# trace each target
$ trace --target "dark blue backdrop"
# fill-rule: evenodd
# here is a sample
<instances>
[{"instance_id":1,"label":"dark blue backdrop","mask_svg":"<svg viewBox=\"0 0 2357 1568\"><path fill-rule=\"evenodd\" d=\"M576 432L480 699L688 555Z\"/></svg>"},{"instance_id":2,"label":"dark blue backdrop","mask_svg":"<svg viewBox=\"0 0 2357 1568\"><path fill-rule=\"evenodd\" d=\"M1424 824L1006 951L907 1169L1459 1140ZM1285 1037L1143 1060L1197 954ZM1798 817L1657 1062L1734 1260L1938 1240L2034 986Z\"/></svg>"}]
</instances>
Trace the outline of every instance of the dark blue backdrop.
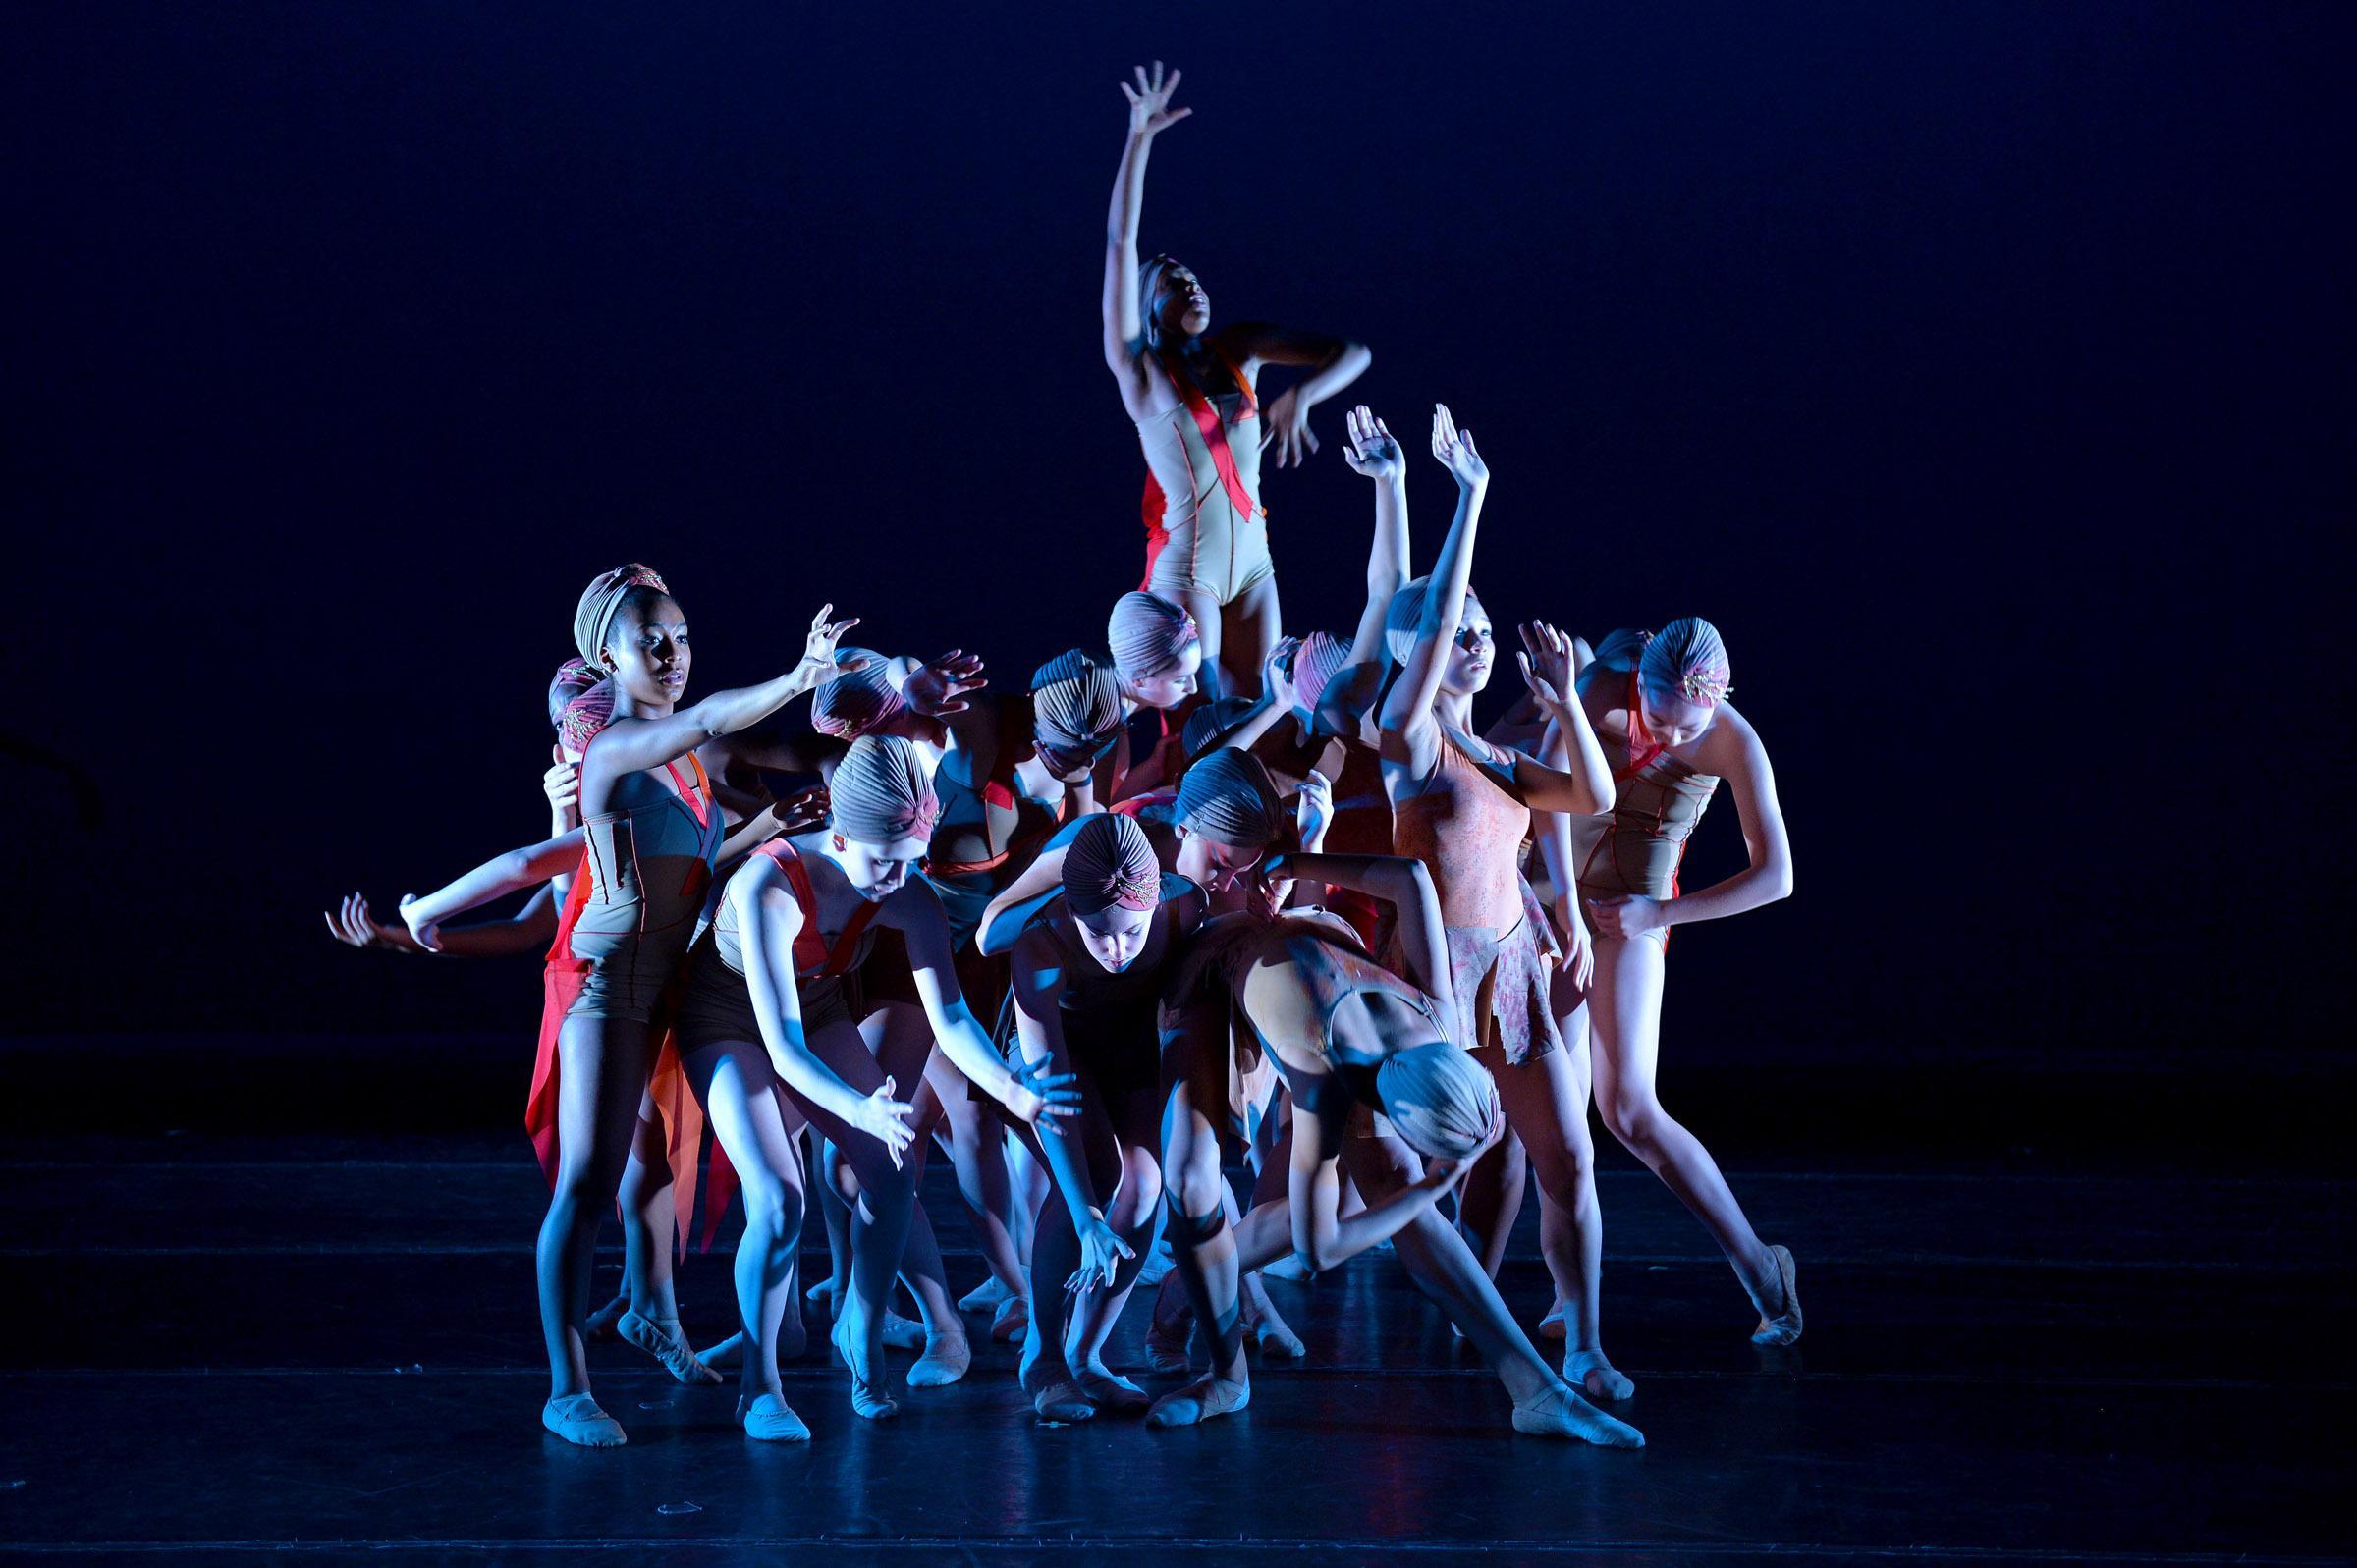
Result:
<instances>
[{"instance_id":1,"label":"dark blue backdrop","mask_svg":"<svg viewBox=\"0 0 2357 1568\"><path fill-rule=\"evenodd\" d=\"M657 563L697 622L701 690L775 671L823 598L867 618L862 637L898 650L981 649L1004 678L1100 628L1139 559L1136 449L1095 347L1101 223L1124 119L1116 80L1156 54L1183 67L1193 116L1157 146L1144 238L1201 269L1220 308L1349 332L1376 349L1363 396L1416 448L1436 396L1476 430L1497 473L1476 578L1501 619L1543 613L1587 632L1701 612L1728 634L1741 701L1775 753L1797 852L1792 902L1678 938L1670 1051L1741 1057L2310 1049L2326 1039L2349 852L2343 597L2324 566L2352 510L2345 6L1694 6L1571 10L1307 6L1233 10L356 5L170 8L91 3L8 10L5 456L16 547L10 729L86 758L108 788L108 827L81 835L53 779L8 765L6 942L20 981L12 1029L529 1029L530 966L404 963L330 947L316 912L353 885L391 899L540 831L541 693L583 579L627 557ZM1268 482L1288 622L1339 623L1353 597L1369 496L1335 457L1341 410L1324 407L1314 463ZM1423 556L1446 525L1448 484L1421 459L1412 491ZM1706 877L1740 854L1724 810L1693 858Z\"/></svg>"}]
</instances>

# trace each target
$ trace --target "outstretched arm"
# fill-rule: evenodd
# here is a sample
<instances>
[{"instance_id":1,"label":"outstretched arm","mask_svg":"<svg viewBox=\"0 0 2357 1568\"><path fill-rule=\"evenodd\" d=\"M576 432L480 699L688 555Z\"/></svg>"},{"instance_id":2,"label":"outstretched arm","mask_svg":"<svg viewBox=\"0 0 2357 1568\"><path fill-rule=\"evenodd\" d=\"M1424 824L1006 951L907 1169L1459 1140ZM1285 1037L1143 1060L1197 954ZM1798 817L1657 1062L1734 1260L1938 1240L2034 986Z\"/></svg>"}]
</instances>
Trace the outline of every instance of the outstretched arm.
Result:
<instances>
[{"instance_id":1,"label":"outstretched arm","mask_svg":"<svg viewBox=\"0 0 2357 1568\"><path fill-rule=\"evenodd\" d=\"M720 691L667 717L619 719L597 734L583 760L584 795L593 802L603 798L588 782L592 775L602 781L664 765L714 738L749 728L835 673L865 667L865 659L838 664L835 645L858 621L829 622L833 606L824 606L811 623L802 658L792 671L758 685Z\"/></svg>"},{"instance_id":2,"label":"outstretched arm","mask_svg":"<svg viewBox=\"0 0 2357 1568\"><path fill-rule=\"evenodd\" d=\"M536 885L578 867L583 850L583 833L577 829L541 843L510 851L478 866L453 882L421 897L405 900L401 912L414 942L429 951L442 950L437 929L442 922L458 914Z\"/></svg>"},{"instance_id":3,"label":"outstretched arm","mask_svg":"<svg viewBox=\"0 0 2357 1568\"><path fill-rule=\"evenodd\" d=\"M1018 1040L1024 1059L1039 1071L1076 1077L1061 1022L1064 966L1043 935L1035 932L1015 946L1011 986ZM1110 1283L1122 1259L1135 1254L1108 1225L1079 1140L1059 1123L1040 1127L1039 1146L1079 1238L1081 1267L1065 1285L1075 1289L1094 1282Z\"/></svg>"},{"instance_id":4,"label":"outstretched arm","mask_svg":"<svg viewBox=\"0 0 2357 1568\"><path fill-rule=\"evenodd\" d=\"M491 957L523 953L547 946L556 929L556 887L562 879L542 886L514 916L459 927L442 927L437 934L439 953L465 956ZM412 953L426 952L404 925L376 921L364 895L356 892L345 898L338 909L325 915L331 937L350 946Z\"/></svg>"},{"instance_id":5,"label":"outstretched arm","mask_svg":"<svg viewBox=\"0 0 2357 1568\"><path fill-rule=\"evenodd\" d=\"M1039 1126L1046 1119L1076 1114L1080 1101L1069 1074L1048 1074L1034 1068L1012 1074L963 999L953 961L947 924L936 894L923 883L910 883L889 898L884 919L904 935L916 992L941 1050L954 1066L1019 1119Z\"/></svg>"},{"instance_id":6,"label":"outstretched arm","mask_svg":"<svg viewBox=\"0 0 2357 1568\"><path fill-rule=\"evenodd\" d=\"M1391 600L1407 580L1410 543L1403 451L1381 420L1361 404L1347 415L1344 460L1353 471L1375 482L1375 523L1366 570L1366 598L1345 662L1345 670L1371 663L1384 657L1384 632Z\"/></svg>"},{"instance_id":7,"label":"outstretched arm","mask_svg":"<svg viewBox=\"0 0 2357 1568\"><path fill-rule=\"evenodd\" d=\"M1416 640L1385 703L1381 723L1386 760L1408 765L1418 777L1428 773L1437 759L1440 734L1433 709L1448 652L1460 626L1478 524L1490 475L1467 431L1459 433L1446 406L1436 406L1432 442L1434 455L1451 472L1458 484L1458 504L1429 581Z\"/></svg>"},{"instance_id":8,"label":"outstretched arm","mask_svg":"<svg viewBox=\"0 0 2357 1568\"><path fill-rule=\"evenodd\" d=\"M1519 751L1511 753L1513 776L1526 803L1535 811L1594 816L1612 809L1616 795L1611 771L1590 723L1574 691L1574 640L1551 625L1534 621L1520 627L1526 650L1516 656L1530 695L1550 721L1537 758Z\"/></svg>"},{"instance_id":9,"label":"outstretched arm","mask_svg":"<svg viewBox=\"0 0 2357 1568\"><path fill-rule=\"evenodd\" d=\"M914 1133L907 1122L913 1107L895 1098L895 1084L889 1076L873 1095L861 1095L809 1049L800 1012L794 945L803 920L801 908L785 877L774 863L753 866L730 879L723 895L734 908L743 940L745 978L765 1049L776 1075L793 1091L845 1123L883 1142L897 1168Z\"/></svg>"},{"instance_id":10,"label":"outstretched arm","mask_svg":"<svg viewBox=\"0 0 2357 1568\"><path fill-rule=\"evenodd\" d=\"M1108 219L1106 263L1102 302L1103 344L1106 362L1121 381L1125 401L1134 402L1145 394L1145 374L1139 358L1145 334L1138 289L1139 265L1137 240L1147 161L1154 136L1192 112L1169 106L1182 74L1174 70L1165 79L1163 63L1156 61L1150 74L1137 67L1135 88L1125 82L1120 86L1129 105L1129 128L1114 187Z\"/></svg>"},{"instance_id":11,"label":"outstretched arm","mask_svg":"<svg viewBox=\"0 0 2357 1568\"><path fill-rule=\"evenodd\" d=\"M1297 1105L1293 1121L1291 1162L1288 1176L1288 1204L1296 1252L1316 1271L1324 1271L1393 1236L1439 1201L1470 1167L1480 1151L1462 1162L1429 1160L1422 1174L1372 1206L1346 1217L1341 1215L1339 1159L1345 1111L1339 1105L1321 1113L1306 1112ZM1493 1125L1488 1142L1494 1143L1503 1130L1502 1120Z\"/></svg>"}]
</instances>

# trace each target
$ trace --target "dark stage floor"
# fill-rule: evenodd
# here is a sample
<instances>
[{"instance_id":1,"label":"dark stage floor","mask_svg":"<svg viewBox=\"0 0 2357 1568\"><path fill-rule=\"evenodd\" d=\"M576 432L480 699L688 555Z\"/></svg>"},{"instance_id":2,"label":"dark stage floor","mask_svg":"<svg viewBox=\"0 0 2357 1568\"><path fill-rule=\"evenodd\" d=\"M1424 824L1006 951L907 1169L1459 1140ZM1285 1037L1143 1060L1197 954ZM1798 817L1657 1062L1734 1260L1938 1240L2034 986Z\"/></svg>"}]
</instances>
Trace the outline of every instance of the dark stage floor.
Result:
<instances>
[{"instance_id":1,"label":"dark stage floor","mask_svg":"<svg viewBox=\"0 0 2357 1568\"><path fill-rule=\"evenodd\" d=\"M587 1453L545 1437L527 1249L543 1194L521 1139L490 1136L301 1144L192 1136L147 1140L12 1139L5 1272L13 1330L0 1343L0 1536L16 1555L219 1557L289 1546L316 1556L571 1562L592 1547L639 1562L773 1561L833 1546L828 1561L1020 1562L1143 1546L1218 1560L1345 1564L1407 1548L1421 1560L1723 1561L2339 1561L2357 1540L2341 1490L2350 1470L2347 1185L2321 1178L2074 1177L1950 1168L1734 1171L1737 1193L1800 1260L1810 1335L1794 1352L1752 1350L1742 1296L1699 1228L1617 1150L1607 1154L1607 1342L1641 1389L1624 1413L1651 1440L1635 1455L1515 1436L1504 1397L1387 1257L1365 1258L1317 1285L1271 1287L1311 1349L1307 1363L1260 1368L1249 1412L1191 1433L1149 1433L1131 1421L1042 1427L1014 1388L1011 1349L987 1346L963 1384L909 1396L903 1419L879 1427L850 1416L843 1374L815 1352L788 1371L789 1396L816 1431L809 1445L752 1445L730 1424L731 1390L678 1388L627 1348L599 1347L599 1390L632 1434L628 1449ZM689 1259L681 1294L699 1343L722 1332L730 1304L724 1255ZM1543 1272L1525 1244L1505 1284L1527 1319L1543 1310ZM954 1248L963 1235L954 1195L936 1171L929 1201ZM1140 1301L1117 1337L1117 1363L1139 1366ZM975 1283L980 1266L960 1250L953 1283Z\"/></svg>"}]
</instances>

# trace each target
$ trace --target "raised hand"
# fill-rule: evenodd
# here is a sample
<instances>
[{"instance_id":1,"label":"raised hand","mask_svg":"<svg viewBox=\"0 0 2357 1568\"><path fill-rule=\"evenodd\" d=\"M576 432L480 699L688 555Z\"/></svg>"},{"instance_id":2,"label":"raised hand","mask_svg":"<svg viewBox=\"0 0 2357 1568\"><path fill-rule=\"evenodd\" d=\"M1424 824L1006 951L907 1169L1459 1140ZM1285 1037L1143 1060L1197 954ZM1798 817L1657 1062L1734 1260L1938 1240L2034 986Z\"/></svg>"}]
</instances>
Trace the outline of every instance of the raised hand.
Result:
<instances>
[{"instance_id":1,"label":"raised hand","mask_svg":"<svg viewBox=\"0 0 2357 1568\"><path fill-rule=\"evenodd\" d=\"M827 820L831 810L831 799L825 786L821 784L805 788L775 803L768 809L780 832L790 835L800 833L820 825Z\"/></svg>"},{"instance_id":2,"label":"raised hand","mask_svg":"<svg viewBox=\"0 0 2357 1568\"><path fill-rule=\"evenodd\" d=\"M1282 638L1273 646L1264 664L1264 688L1270 695L1271 701L1281 709L1288 709L1298 706L1299 696L1292 676L1292 664L1302 642L1301 637L1289 635Z\"/></svg>"},{"instance_id":3,"label":"raised hand","mask_svg":"<svg viewBox=\"0 0 2357 1568\"><path fill-rule=\"evenodd\" d=\"M1036 1125L1043 1116L1067 1118L1076 1115L1081 1108L1082 1095L1076 1085L1077 1073L1051 1073L1047 1062L1025 1062L1012 1069L1015 1094L1008 1104L1008 1109L1023 1120Z\"/></svg>"},{"instance_id":4,"label":"raised hand","mask_svg":"<svg viewBox=\"0 0 2357 1568\"><path fill-rule=\"evenodd\" d=\"M1355 473L1379 481L1387 481L1402 476L1405 467L1403 451L1385 425L1364 404L1346 413L1345 420L1347 440L1343 455L1345 462Z\"/></svg>"},{"instance_id":5,"label":"raised hand","mask_svg":"<svg viewBox=\"0 0 2357 1568\"><path fill-rule=\"evenodd\" d=\"M982 676L983 660L956 648L910 673L902 691L913 711L934 718L965 711L969 705L960 698L988 683Z\"/></svg>"},{"instance_id":6,"label":"raised hand","mask_svg":"<svg viewBox=\"0 0 2357 1568\"><path fill-rule=\"evenodd\" d=\"M1308 408L1299 399L1297 386L1288 389L1268 404L1261 413L1265 431L1261 444L1264 450L1272 445L1276 447L1275 465L1279 467L1298 466L1321 445L1307 426Z\"/></svg>"},{"instance_id":7,"label":"raised hand","mask_svg":"<svg viewBox=\"0 0 2357 1568\"><path fill-rule=\"evenodd\" d=\"M1164 63L1155 61L1150 76L1145 67L1134 68L1136 87L1124 82L1119 84L1129 105L1129 135L1139 137L1150 137L1191 114L1191 109L1171 107L1171 100L1181 81L1181 72L1171 70L1166 81Z\"/></svg>"},{"instance_id":8,"label":"raised hand","mask_svg":"<svg viewBox=\"0 0 2357 1568\"><path fill-rule=\"evenodd\" d=\"M553 764L544 772L543 790L553 809L560 811L569 811L577 808L579 783L579 769L577 764L566 760L561 747L553 747Z\"/></svg>"},{"instance_id":9,"label":"raised hand","mask_svg":"<svg viewBox=\"0 0 2357 1568\"><path fill-rule=\"evenodd\" d=\"M865 654L838 658L837 647L843 636L859 623L857 618L831 622L834 606L827 603L814 617L807 636L799 673L807 676L812 684L834 676L863 669L871 662Z\"/></svg>"},{"instance_id":10,"label":"raised hand","mask_svg":"<svg viewBox=\"0 0 2357 1568\"><path fill-rule=\"evenodd\" d=\"M1461 489L1471 490L1486 487L1490 475L1485 463L1476 450L1469 429L1459 432L1447 406L1436 404L1432 440L1433 454L1456 480Z\"/></svg>"},{"instance_id":11,"label":"raised hand","mask_svg":"<svg viewBox=\"0 0 2357 1568\"><path fill-rule=\"evenodd\" d=\"M1080 1266L1065 1284L1068 1292L1076 1293L1093 1285L1112 1285L1121 1261L1135 1258L1134 1250L1101 1217L1091 1214L1082 1216L1076 1228L1081 1252Z\"/></svg>"},{"instance_id":12,"label":"raised hand","mask_svg":"<svg viewBox=\"0 0 2357 1568\"><path fill-rule=\"evenodd\" d=\"M1523 677L1534 698L1548 708L1560 707L1567 701L1573 690L1573 640L1566 634L1541 620L1522 623L1519 628L1525 651L1516 656Z\"/></svg>"},{"instance_id":13,"label":"raised hand","mask_svg":"<svg viewBox=\"0 0 2357 1568\"><path fill-rule=\"evenodd\" d=\"M1302 781L1297 801L1297 824L1300 843L1304 852L1314 853L1319 851L1334 813L1331 782L1313 768Z\"/></svg>"},{"instance_id":14,"label":"raised hand","mask_svg":"<svg viewBox=\"0 0 2357 1568\"><path fill-rule=\"evenodd\" d=\"M851 1126L876 1138L884 1144L896 1168L901 1167L904 1153L913 1139L914 1131L908 1122L914 1107L895 1099L895 1081L889 1075L882 1086L863 1100L854 1115L849 1119Z\"/></svg>"}]
</instances>

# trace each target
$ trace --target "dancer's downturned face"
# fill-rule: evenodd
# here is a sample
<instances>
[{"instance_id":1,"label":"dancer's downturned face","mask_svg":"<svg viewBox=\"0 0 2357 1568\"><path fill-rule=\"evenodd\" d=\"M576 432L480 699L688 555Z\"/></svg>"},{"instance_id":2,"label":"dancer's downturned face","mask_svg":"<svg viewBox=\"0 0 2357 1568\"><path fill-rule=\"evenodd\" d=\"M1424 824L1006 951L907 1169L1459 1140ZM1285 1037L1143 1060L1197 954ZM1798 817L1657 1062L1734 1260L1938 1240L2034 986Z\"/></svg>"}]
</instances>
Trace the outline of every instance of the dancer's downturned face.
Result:
<instances>
[{"instance_id":1,"label":"dancer's downturned face","mask_svg":"<svg viewBox=\"0 0 2357 1568\"><path fill-rule=\"evenodd\" d=\"M1116 904L1093 914L1072 916L1082 943L1089 953L1106 971L1119 973L1130 966L1143 951L1154 921L1154 910L1133 910Z\"/></svg>"},{"instance_id":2,"label":"dancer's downturned face","mask_svg":"<svg viewBox=\"0 0 2357 1568\"><path fill-rule=\"evenodd\" d=\"M1691 743L1709 730L1717 714L1716 705L1697 702L1681 693L1661 690L1641 680L1637 686L1644 725L1655 740L1668 747Z\"/></svg>"},{"instance_id":3,"label":"dancer's downturned face","mask_svg":"<svg viewBox=\"0 0 2357 1568\"><path fill-rule=\"evenodd\" d=\"M1468 593L1456 636L1444 665L1441 685L1445 691L1470 696L1484 689L1489 681L1496 655L1494 635L1490 620L1478 601Z\"/></svg>"},{"instance_id":4,"label":"dancer's downturned face","mask_svg":"<svg viewBox=\"0 0 2357 1568\"><path fill-rule=\"evenodd\" d=\"M1182 650L1177 662L1149 676L1134 677L1128 683L1131 697L1143 705L1162 710L1175 708L1197 690L1202 658L1200 644L1191 644Z\"/></svg>"},{"instance_id":5,"label":"dancer's downturned face","mask_svg":"<svg viewBox=\"0 0 2357 1568\"><path fill-rule=\"evenodd\" d=\"M1208 297L1199 280L1188 267L1174 263L1163 273L1156 311L1165 344L1188 337L1199 336L1209 330L1211 319Z\"/></svg>"},{"instance_id":6,"label":"dancer's downturned face","mask_svg":"<svg viewBox=\"0 0 2357 1568\"><path fill-rule=\"evenodd\" d=\"M674 600L666 595L633 593L627 599L611 624L605 648L612 678L636 711L669 711L685 695L691 662L686 620Z\"/></svg>"},{"instance_id":7,"label":"dancer's downturned face","mask_svg":"<svg viewBox=\"0 0 2357 1568\"><path fill-rule=\"evenodd\" d=\"M926 839L912 838L886 844L848 838L836 834L828 839L828 850L854 890L865 900L876 903L898 892L928 849Z\"/></svg>"}]
</instances>

